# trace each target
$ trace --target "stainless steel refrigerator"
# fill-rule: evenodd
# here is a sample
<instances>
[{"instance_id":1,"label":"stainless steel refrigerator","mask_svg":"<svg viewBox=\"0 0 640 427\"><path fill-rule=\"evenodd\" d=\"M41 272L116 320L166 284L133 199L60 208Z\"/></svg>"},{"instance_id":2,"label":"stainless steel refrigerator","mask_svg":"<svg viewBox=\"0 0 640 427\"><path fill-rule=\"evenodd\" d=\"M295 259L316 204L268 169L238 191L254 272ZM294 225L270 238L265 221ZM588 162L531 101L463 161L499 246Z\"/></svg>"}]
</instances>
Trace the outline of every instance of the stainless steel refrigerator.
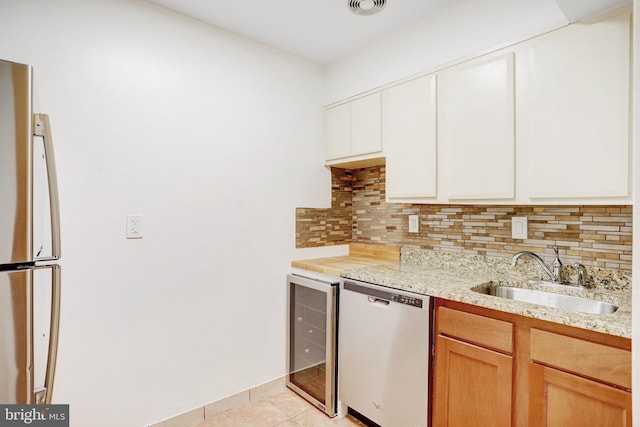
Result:
<instances>
[{"instance_id":1,"label":"stainless steel refrigerator","mask_svg":"<svg viewBox=\"0 0 640 427\"><path fill-rule=\"evenodd\" d=\"M54 262L60 258L60 231L56 173L48 115L32 113L32 79L33 71L31 66L0 60L0 404L47 404L51 402L57 351L60 304L60 267Z\"/></svg>"}]
</instances>

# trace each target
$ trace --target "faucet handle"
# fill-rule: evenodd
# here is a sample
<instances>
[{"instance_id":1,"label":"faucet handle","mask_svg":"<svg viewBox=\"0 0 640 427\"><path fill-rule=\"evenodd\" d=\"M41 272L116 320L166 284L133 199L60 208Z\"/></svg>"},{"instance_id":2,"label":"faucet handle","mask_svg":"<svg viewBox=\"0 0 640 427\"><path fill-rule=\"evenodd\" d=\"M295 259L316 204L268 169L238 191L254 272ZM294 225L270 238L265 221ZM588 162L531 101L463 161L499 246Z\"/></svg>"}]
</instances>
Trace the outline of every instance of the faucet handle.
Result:
<instances>
[{"instance_id":1,"label":"faucet handle","mask_svg":"<svg viewBox=\"0 0 640 427\"><path fill-rule=\"evenodd\" d=\"M572 267L578 271L578 275L577 284L580 288L586 288L585 281L586 270L584 266L578 262L573 262Z\"/></svg>"},{"instance_id":2,"label":"faucet handle","mask_svg":"<svg viewBox=\"0 0 640 427\"><path fill-rule=\"evenodd\" d=\"M554 260L552 264L552 266L553 272L556 277L557 281L561 283L563 282L562 273L562 265L563 265L559 257L559 251L557 246L554 246L555 259Z\"/></svg>"}]
</instances>

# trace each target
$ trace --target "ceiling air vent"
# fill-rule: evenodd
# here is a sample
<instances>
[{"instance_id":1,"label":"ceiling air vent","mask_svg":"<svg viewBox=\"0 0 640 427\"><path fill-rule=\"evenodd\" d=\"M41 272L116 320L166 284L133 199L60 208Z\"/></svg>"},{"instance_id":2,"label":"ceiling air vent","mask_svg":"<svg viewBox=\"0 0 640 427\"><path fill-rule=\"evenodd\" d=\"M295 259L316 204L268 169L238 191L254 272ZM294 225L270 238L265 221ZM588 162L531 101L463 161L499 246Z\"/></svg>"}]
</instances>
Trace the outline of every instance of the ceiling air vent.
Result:
<instances>
[{"instance_id":1,"label":"ceiling air vent","mask_svg":"<svg viewBox=\"0 0 640 427\"><path fill-rule=\"evenodd\" d=\"M348 5L350 10L355 14L363 16L373 15L381 11L385 6L387 0L348 0Z\"/></svg>"}]
</instances>

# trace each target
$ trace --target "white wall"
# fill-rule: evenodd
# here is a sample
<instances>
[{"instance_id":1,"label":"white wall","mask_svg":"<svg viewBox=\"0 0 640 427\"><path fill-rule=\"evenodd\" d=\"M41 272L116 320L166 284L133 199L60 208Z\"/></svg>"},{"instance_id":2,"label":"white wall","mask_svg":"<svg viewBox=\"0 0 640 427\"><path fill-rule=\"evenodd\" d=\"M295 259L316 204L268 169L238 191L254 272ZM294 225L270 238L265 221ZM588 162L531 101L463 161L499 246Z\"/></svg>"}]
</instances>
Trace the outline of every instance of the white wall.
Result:
<instances>
[{"instance_id":1,"label":"white wall","mask_svg":"<svg viewBox=\"0 0 640 427\"><path fill-rule=\"evenodd\" d=\"M58 164L62 217L63 259L63 290L60 349L54 402L71 404L71 425L101 427L145 425L285 375L285 276L295 252L294 207L329 205L330 176L322 164L322 104L323 70L319 66L229 34L139 0L0 0L0 58L34 65L36 109L51 115ZM124 240L126 213L144 214L144 239Z\"/></svg>"},{"instance_id":2,"label":"white wall","mask_svg":"<svg viewBox=\"0 0 640 427\"><path fill-rule=\"evenodd\" d=\"M401 29L387 37L327 66L326 105L392 82L486 50L505 43L511 43L567 24L567 20L554 0L461 0L439 10L435 13Z\"/></svg>"}]
</instances>

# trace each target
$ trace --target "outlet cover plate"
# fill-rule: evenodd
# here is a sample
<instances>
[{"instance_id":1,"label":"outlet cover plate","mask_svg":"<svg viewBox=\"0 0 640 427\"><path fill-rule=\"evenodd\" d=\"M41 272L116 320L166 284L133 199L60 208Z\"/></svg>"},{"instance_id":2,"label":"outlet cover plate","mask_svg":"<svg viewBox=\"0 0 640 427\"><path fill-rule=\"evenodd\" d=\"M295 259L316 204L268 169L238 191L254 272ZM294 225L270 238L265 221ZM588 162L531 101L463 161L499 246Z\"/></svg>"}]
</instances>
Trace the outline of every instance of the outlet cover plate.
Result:
<instances>
[{"instance_id":1,"label":"outlet cover plate","mask_svg":"<svg viewBox=\"0 0 640 427\"><path fill-rule=\"evenodd\" d=\"M410 215L408 216L409 220L409 233L418 233L419 231L419 216L417 215Z\"/></svg>"},{"instance_id":2,"label":"outlet cover plate","mask_svg":"<svg viewBox=\"0 0 640 427\"><path fill-rule=\"evenodd\" d=\"M130 214L126 216L126 239L141 239L143 236L143 215L139 214Z\"/></svg>"},{"instance_id":3,"label":"outlet cover plate","mask_svg":"<svg viewBox=\"0 0 640 427\"><path fill-rule=\"evenodd\" d=\"M528 239L528 228L527 217L518 217L514 216L512 219L512 239Z\"/></svg>"}]
</instances>

